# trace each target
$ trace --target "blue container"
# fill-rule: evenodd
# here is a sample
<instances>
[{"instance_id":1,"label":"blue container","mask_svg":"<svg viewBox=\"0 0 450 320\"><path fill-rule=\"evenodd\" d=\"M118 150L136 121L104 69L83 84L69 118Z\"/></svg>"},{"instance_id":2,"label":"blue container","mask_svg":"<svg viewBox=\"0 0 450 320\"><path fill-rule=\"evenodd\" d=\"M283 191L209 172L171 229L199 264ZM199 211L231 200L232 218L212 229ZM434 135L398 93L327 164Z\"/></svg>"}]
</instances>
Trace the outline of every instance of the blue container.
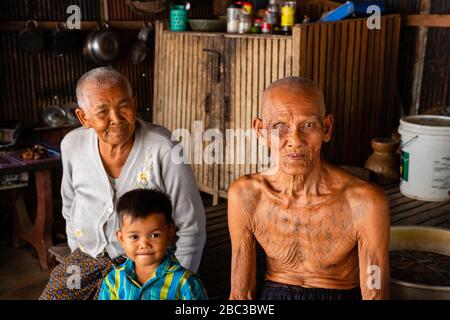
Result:
<instances>
[{"instance_id":1,"label":"blue container","mask_svg":"<svg viewBox=\"0 0 450 320\"><path fill-rule=\"evenodd\" d=\"M170 9L170 30L173 31L185 31L187 27L187 21L188 11L187 11L185 6L183 5L172 5Z\"/></svg>"},{"instance_id":2,"label":"blue container","mask_svg":"<svg viewBox=\"0 0 450 320\"><path fill-rule=\"evenodd\" d=\"M321 22L325 22L338 21L343 19L349 16L353 13L355 12L355 8L353 2L349 1L342 5L331 11L330 11L323 16L322 17L319 21Z\"/></svg>"}]
</instances>

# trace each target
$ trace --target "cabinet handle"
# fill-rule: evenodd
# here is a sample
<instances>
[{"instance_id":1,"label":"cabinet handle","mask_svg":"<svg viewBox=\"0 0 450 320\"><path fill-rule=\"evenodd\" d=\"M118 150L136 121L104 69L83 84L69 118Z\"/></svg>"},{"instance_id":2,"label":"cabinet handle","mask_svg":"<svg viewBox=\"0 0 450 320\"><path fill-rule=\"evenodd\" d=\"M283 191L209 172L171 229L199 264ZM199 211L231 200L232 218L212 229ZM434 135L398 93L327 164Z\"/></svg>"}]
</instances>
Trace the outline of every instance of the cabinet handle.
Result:
<instances>
[{"instance_id":1,"label":"cabinet handle","mask_svg":"<svg viewBox=\"0 0 450 320\"><path fill-rule=\"evenodd\" d=\"M214 62L216 69L217 67L215 74L217 84L219 81L220 83L221 72L222 74L222 68L220 62L220 55L221 55L219 51L212 49L205 49L204 47L203 51L204 53L209 54L214 56L215 60L215 62Z\"/></svg>"},{"instance_id":2,"label":"cabinet handle","mask_svg":"<svg viewBox=\"0 0 450 320\"><path fill-rule=\"evenodd\" d=\"M209 93L205 98L204 105L204 109L205 113L209 113L211 109L211 96Z\"/></svg>"},{"instance_id":3,"label":"cabinet handle","mask_svg":"<svg viewBox=\"0 0 450 320\"><path fill-rule=\"evenodd\" d=\"M225 121L229 121L230 117L230 105L229 98L230 97L226 96L224 98L224 115Z\"/></svg>"}]
</instances>

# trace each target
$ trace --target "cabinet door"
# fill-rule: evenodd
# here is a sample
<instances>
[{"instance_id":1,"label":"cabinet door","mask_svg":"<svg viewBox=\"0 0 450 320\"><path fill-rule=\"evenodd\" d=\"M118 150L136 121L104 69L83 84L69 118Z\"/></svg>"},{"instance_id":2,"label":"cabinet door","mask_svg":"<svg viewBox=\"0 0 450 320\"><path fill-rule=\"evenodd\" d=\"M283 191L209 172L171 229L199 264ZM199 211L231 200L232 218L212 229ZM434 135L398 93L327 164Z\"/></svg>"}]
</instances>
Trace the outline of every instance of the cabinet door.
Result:
<instances>
[{"instance_id":1,"label":"cabinet door","mask_svg":"<svg viewBox=\"0 0 450 320\"><path fill-rule=\"evenodd\" d=\"M204 156L210 143L204 133L211 129L219 127L218 115L219 104L216 93L219 89L220 81L220 37L213 34L177 33L163 30L161 23L156 23L156 30L155 71L153 122L169 129L172 133L183 132L182 138L178 139L185 145L185 155L191 164L200 189L211 194L218 193L218 168L216 164L206 164Z\"/></svg>"},{"instance_id":2,"label":"cabinet door","mask_svg":"<svg viewBox=\"0 0 450 320\"><path fill-rule=\"evenodd\" d=\"M292 75L292 42L291 37L277 36L238 36L226 35L224 48L225 60L224 95L224 112L225 128L230 129L228 133L224 152L226 163L220 167L220 190L225 192L234 180L243 175L258 172L268 168L268 149L259 143L252 129L252 120L260 115L263 90L274 81L281 78Z\"/></svg>"}]
</instances>

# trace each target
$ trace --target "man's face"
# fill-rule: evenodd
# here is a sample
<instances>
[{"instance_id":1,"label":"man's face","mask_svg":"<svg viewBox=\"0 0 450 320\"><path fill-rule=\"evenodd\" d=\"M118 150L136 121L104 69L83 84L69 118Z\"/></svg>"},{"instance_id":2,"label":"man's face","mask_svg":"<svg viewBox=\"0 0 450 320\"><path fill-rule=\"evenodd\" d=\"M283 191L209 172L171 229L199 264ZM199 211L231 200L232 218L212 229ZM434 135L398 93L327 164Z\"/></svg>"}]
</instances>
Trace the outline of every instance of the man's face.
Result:
<instances>
[{"instance_id":1,"label":"man's face","mask_svg":"<svg viewBox=\"0 0 450 320\"><path fill-rule=\"evenodd\" d=\"M77 109L77 115L83 126L94 129L102 142L112 145L118 145L126 142L134 135L136 113L133 98L129 96L128 92L123 86L119 84L106 88L96 88L87 84L85 88L86 92L88 106L86 110Z\"/></svg>"},{"instance_id":2,"label":"man's face","mask_svg":"<svg viewBox=\"0 0 450 320\"><path fill-rule=\"evenodd\" d=\"M129 215L123 215L123 222L121 228L117 232L117 236L125 251L128 257L135 262L136 265L143 267L156 267L160 264L164 257L168 246L173 236L174 228L172 225L167 225L164 215L160 213L154 213L143 219L137 219L133 220Z\"/></svg>"},{"instance_id":3,"label":"man's face","mask_svg":"<svg viewBox=\"0 0 450 320\"><path fill-rule=\"evenodd\" d=\"M320 159L320 155L322 143L329 140L331 136L332 116L324 117L324 111L318 103L317 98L313 95L287 92L286 90L275 90L266 96L265 107L266 112L263 121L263 127L268 131L267 141L273 158L276 165L284 172L291 175L300 175L304 174L311 169L313 164Z\"/></svg>"}]
</instances>

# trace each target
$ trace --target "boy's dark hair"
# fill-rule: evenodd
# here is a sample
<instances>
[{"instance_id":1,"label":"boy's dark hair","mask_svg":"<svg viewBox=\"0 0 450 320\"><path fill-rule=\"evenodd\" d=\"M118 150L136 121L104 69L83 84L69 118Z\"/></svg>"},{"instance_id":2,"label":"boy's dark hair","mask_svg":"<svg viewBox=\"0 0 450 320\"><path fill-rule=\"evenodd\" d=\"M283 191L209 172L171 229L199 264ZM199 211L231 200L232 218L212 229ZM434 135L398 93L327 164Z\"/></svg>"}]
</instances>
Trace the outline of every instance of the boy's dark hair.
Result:
<instances>
[{"instance_id":1,"label":"boy's dark hair","mask_svg":"<svg viewBox=\"0 0 450 320\"><path fill-rule=\"evenodd\" d=\"M119 227L121 228L123 224L123 218L125 215L131 217L131 221L138 219L142 219L156 213L164 214L166 224L169 225L173 224L172 211L172 204L169 196L165 193L155 189L135 189L125 193L125 194L120 197L117 207L117 211L119 218Z\"/></svg>"}]
</instances>

